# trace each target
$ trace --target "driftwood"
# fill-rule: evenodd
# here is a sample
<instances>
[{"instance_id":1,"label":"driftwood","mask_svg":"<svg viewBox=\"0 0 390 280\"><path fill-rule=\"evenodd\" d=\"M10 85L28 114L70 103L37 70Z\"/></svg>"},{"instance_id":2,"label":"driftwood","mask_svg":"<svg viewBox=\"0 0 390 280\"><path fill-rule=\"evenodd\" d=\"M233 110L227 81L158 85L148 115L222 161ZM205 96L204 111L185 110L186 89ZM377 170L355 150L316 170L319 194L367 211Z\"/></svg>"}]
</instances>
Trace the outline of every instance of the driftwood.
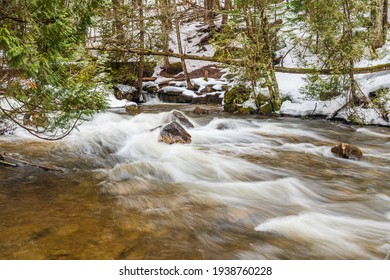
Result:
<instances>
[{"instance_id":1,"label":"driftwood","mask_svg":"<svg viewBox=\"0 0 390 280\"><path fill-rule=\"evenodd\" d=\"M9 162L5 161L4 159L0 159L0 166L4 165L5 166L13 167L17 167L17 164L16 164Z\"/></svg>"},{"instance_id":2,"label":"driftwood","mask_svg":"<svg viewBox=\"0 0 390 280\"><path fill-rule=\"evenodd\" d=\"M13 167L18 167L20 164L35 167L41 169L45 171L59 172L64 173L64 172L65 171L60 168L53 166L44 165L31 162L25 160L12 157L6 154L2 155L0 155L0 165L3 165Z\"/></svg>"}]
</instances>

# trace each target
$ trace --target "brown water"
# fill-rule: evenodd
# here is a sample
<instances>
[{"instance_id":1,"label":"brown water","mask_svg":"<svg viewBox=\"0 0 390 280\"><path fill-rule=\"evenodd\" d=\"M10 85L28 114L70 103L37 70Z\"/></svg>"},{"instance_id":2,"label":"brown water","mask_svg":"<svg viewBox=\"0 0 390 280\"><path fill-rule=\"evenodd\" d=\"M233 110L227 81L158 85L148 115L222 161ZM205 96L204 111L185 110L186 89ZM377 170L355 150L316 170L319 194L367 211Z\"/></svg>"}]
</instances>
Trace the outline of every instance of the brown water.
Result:
<instances>
[{"instance_id":1,"label":"brown water","mask_svg":"<svg viewBox=\"0 0 390 280\"><path fill-rule=\"evenodd\" d=\"M390 129L381 127L356 127L321 120L279 119L265 119L222 115L201 117L188 114L197 126L189 131L193 141L190 145L166 145L157 141L158 131L149 130L167 121L168 113L152 113L162 108L157 106L140 115L130 116L106 113L83 125L80 129L63 142L49 143L21 136L0 137L0 150L40 164L52 164L64 169L66 173L48 172L34 167L24 166L13 168L0 167L0 259L385 259L390 257ZM360 162L335 158L330 151L330 147L340 142L346 142L359 146L365 155Z\"/></svg>"}]
</instances>

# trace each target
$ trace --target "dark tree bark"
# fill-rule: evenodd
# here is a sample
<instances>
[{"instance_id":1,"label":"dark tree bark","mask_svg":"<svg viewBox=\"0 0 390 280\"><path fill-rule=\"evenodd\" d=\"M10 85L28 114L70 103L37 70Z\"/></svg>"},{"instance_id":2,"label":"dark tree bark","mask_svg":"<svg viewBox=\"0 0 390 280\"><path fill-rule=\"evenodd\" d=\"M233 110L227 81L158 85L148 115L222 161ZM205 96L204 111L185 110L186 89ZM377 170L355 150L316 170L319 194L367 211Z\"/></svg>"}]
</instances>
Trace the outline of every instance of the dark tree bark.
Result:
<instances>
[{"instance_id":1,"label":"dark tree bark","mask_svg":"<svg viewBox=\"0 0 390 280\"><path fill-rule=\"evenodd\" d=\"M140 40L139 45L140 43L140 49L144 51L145 45L145 34L144 17L143 4L142 0L136 0L138 8L139 16ZM141 53L139 57L138 70L138 100L141 101L143 100L142 95L142 84L144 68L144 63L145 57L143 53Z\"/></svg>"}]
</instances>

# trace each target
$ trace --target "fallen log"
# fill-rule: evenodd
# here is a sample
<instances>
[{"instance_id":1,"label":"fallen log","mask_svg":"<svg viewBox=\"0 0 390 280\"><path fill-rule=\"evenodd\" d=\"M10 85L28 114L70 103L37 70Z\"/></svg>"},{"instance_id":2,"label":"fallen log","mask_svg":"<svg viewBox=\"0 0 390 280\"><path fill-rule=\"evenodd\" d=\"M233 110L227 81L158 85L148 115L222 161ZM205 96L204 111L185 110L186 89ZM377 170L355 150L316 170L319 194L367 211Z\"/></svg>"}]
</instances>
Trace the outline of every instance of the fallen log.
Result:
<instances>
[{"instance_id":1,"label":"fallen log","mask_svg":"<svg viewBox=\"0 0 390 280\"><path fill-rule=\"evenodd\" d=\"M212 62L238 66L245 66L245 62L241 59L230 59L220 58L212 56L200 56L187 54L183 54L170 52L163 52L147 49L143 49L131 48L127 49L121 48L117 48L89 47L88 50L101 51L113 52L126 53L130 53L139 55L154 56L172 57L189 60L207 61ZM275 72L287 73L292 74L313 74L326 75L345 74L349 73L350 69L328 69L306 68L299 68L289 67L275 66ZM380 72L385 71L390 71L390 63L385 63L372 66L364 67L357 67L353 69L353 74L364 74Z\"/></svg>"}]
</instances>

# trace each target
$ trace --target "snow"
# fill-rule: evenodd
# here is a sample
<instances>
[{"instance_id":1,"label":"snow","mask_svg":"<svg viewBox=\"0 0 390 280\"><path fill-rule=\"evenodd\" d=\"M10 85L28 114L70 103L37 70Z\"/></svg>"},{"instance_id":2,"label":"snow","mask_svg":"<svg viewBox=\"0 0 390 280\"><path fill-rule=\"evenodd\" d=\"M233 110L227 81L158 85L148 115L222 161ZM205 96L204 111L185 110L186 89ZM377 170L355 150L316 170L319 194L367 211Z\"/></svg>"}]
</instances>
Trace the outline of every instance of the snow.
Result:
<instances>
[{"instance_id":1,"label":"snow","mask_svg":"<svg viewBox=\"0 0 390 280\"><path fill-rule=\"evenodd\" d=\"M116 97L112 94L110 94L107 99L108 104L109 108L123 108L129 106L136 106L138 105L134 102L129 101L125 99L121 100L116 99Z\"/></svg>"},{"instance_id":2,"label":"snow","mask_svg":"<svg viewBox=\"0 0 390 280\"><path fill-rule=\"evenodd\" d=\"M220 90L222 89L222 85L226 85L227 83L223 81L214 79L215 78L208 78L207 80L203 78L197 78L191 80L192 84L199 87L199 91L203 90L204 89L208 86L214 87L215 86L220 86L221 89Z\"/></svg>"},{"instance_id":3,"label":"snow","mask_svg":"<svg viewBox=\"0 0 390 280\"><path fill-rule=\"evenodd\" d=\"M123 93L133 93L137 91L137 89L135 87L121 84L118 84L116 87Z\"/></svg>"},{"instance_id":4,"label":"snow","mask_svg":"<svg viewBox=\"0 0 390 280\"><path fill-rule=\"evenodd\" d=\"M195 91L190 90L186 90L181 93L186 96L194 97L195 98L200 96L198 95L194 92Z\"/></svg>"},{"instance_id":5,"label":"snow","mask_svg":"<svg viewBox=\"0 0 390 280\"><path fill-rule=\"evenodd\" d=\"M335 99L337 100L326 101L300 100L294 103L289 100L283 102L280 111L280 113L284 115L299 116L318 115L330 117L334 112L344 105L344 102L339 99Z\"/></svg>"},{"instance_id":6,"label":"snow","mask_svg":"<svg viewBox=\"0 0 390 280\"><path fill-rule=\"evenodd\" d=\"M199 22L187 22L182 24L180 30L180 34L182 42L183 52L184 54L188 54L200 56L214 56L215 50L211 45L207 45L201 46L200 43L209 33L199 33L198 30L207 27L207 25L200 25ZM210 65L214 65L217 64L213 62L190 60L186 60L186 65L189 72ZM173 51L178 53L177 37L175 32L170 33L170 47ZM169 58L170 62L177 62L181 60L177 58Z\"/></svg>"},{"instance_id":7,"label":"snow","mask_svg":"<svg viewBox=\"0 0 390 280\"><path fill-rule=\"evenodd\" d=\"M161 91L165 93L170 92L175 92L182 93L187 89L183 87L167 86L162 88L161 87Z\"/></svg>"}]
</instances>

